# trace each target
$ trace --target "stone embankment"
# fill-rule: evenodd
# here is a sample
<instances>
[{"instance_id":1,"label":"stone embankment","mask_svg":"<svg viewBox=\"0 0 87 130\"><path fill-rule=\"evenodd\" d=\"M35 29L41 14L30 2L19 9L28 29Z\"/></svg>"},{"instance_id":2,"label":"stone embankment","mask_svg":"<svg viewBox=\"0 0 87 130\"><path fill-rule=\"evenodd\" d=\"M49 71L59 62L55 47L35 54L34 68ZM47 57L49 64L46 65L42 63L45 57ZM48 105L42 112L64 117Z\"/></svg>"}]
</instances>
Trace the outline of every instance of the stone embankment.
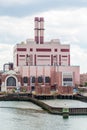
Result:
<instances>
[{"instance_id":1,"label":"stone embankment","mask_svg":"<svg viewBox=\"0 0 87 130\"><path fill-rule=\"evenodd\" d=\"M24 101L31 102L39 106L43 109L47 111L48 113L61 115L63 114L63 109L65 108L58 107L54 107L50 106L47 104L35 98L31 97L31 95L25 95L13 94L9 94L7 95L1 95L0 97L0 101ZM71 115L87 115L87 108L68 108L68 112L69 110L68 114ZM87 97L84 97L80 95L76 95L75 94L74 99L87 102Z\"/></svg>"}]
</instances>

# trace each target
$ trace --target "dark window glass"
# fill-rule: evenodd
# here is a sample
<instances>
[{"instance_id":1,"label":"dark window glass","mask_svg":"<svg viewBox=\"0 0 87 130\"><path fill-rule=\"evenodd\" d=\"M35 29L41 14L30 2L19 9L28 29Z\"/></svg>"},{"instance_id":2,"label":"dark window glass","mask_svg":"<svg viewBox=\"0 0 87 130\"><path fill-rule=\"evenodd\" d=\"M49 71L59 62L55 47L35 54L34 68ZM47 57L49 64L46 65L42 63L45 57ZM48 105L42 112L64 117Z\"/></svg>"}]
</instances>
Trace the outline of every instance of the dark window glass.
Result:
<instances>
[{"instance_id":1,"label":"dark window glass","mask_svg":"<svg viewBox=\"0 0 87 130\"><path fill-rule=\"evenodd\" d=\"M35 86L33 86L31 88L33 92L35 90Z\"/></svg>"},{"instance_id":2,"label":"dark window glass","mask_svg":"<svg viewBox=\"0 0 87 130\"><path fill-rule=\"evenodd\" d=\"M32 79L32 83L35 83L35 77L33 75Z\"/></svg>"},{"instance_id":3,"label":"dark window glass","mask_svg":"<svg viewBox=\"0 0 87 130\"><path fill-rule=\"evenodd\" d=\"M72 81L72 78L63 78L63 81Z\"/></svg>"},{"instance_id":4,"label":"dark window glass","mask_svg":"<svg viewBox=\"0 0 87 130\"><path fill-rule=\"evenodd\" d=\"M23 77L23 81L24 83L28 83L28 78L27 77Z\"/></svg>"},{"instance_id":5,"label":"dark window glass","mask_svg":"<svg viewBox=\"0 0 87 130\"><path fill-rule=\"evenodd\" d=\"M43 78L44 77L40 76L38 78L38 83L42 83L43 82Z\"/></svg>"},{"instance_id":6,"label":"dark window glass","mask_svg":"<svg viewBox=\"0 0 87 130\"><path fill-rule=\"evenodd\" d=\"M45 77L45 83L50 83L50 77L46 76L48 77Z\"/></svg>"},{"instance_id":7,"label":"dark window glass","mask_svg":"<svg viewBox=\"0 0 87 130\"><path fill-rule=\"evenodd\" d=\"M55 49L55 52L57 52L57 49Z\"/></svg>"},{"instance_id":8,"label":"dark window glass","mask_svg":"<svg viewBox=\"0 0 87 130\"><path fill-rule=\"evenodd\" d=\"M16 79L13 77L9 77L7 80L7 86L16 86Z\"/></svg>"},{"instance_id":9,"label":"dark window glass","mask_svg":"<svg viewBox=\"0 0 87 130\"><path fill-rule=\"evenodd\" d=\"M30 51L33 51L33 48L30 48Z\"/></svg>"}]
</instances>

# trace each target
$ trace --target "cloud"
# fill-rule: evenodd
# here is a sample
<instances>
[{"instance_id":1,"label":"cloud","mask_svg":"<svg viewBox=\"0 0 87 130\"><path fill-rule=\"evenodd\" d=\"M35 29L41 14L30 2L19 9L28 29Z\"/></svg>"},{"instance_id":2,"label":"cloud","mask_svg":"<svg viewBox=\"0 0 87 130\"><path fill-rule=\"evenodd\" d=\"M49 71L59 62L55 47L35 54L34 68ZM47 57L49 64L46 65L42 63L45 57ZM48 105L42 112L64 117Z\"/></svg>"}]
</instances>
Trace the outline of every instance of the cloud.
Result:
<instances>
[{"instance_id":1,"label":"cloud","mask_svg":"<svg viewBox=\"0 0 87 130\"><path fill-rule=\"evenodd\" d=\"M2 44L4 43L0 43L0 70L2 70L4 64L9 62L13 62L13 45L9 44L4 44L6 43Z\"/></svg>"},{"instance_id":2,"label":"cloud","mask_svg":"<svg viewBox=\"0 0 87 130\"><path fill-rule=\"evenodd\" d=\"M30 17L20 18L11 17L3 16L5 17L0 17L0 26L1 24L0 29L0 35L1 39L0 37L0 42L11 43L11 44L14 43L12 44L19 42L17 41L21 42L19 41L24 40L28 37L29 39L29 34L32 38L34 32L33 29L34 28L33 25L34 23L32 18L32 21Z\"/></svg>"},{"instance_id":3,"label":"cloud","mask_svg":"<svg viewBox=\"0 0 87 130\"><path fill-rule=\"evenodd\" d=\"M25 5L29 4L33 4L34 6L34 4L38 5L42 4L41 5L43 4L44 8L46 6L47 7L48 5L48 7L52 6L52 5L56 7L60 7L61 5L61 7L68 6L83 6L87 5L87 1L85 0L70 0L72 1L68 0L64 1L66 0L43 0L45 1L41 0L35 0L37 1L33 0L0 0L0 5L2 6L6 6L10 5L8 6L17 5L24 5L25 3Z\"/></svg>"},{"instance_id":4,"label":"cloud","mask_svg":"<svg viewBox=\"0 0 87 130\"><path fill-rule=\"evenodd\" d=\"M87 59L86 53L87 51L86 49L87 45L87 40L86 36L87 32L87 9L85 8L80 8L78 9L57 10L53 10L39 13L32 15L28 15L25 17L18 17L4 16L0 16L0 47L2 47L0 50L0 57L1 59L0 66L2 66L2 64L10 60L12 60L13 53L12 52L13 51L12 48L15 44L20 43L20 42L30 38L34 38L34 18L35 16L44 17L45 21L45 41L49 41L56 38L60 39L62 45L63 44L70 44L71 46L71 63L74 65L80 65L81 67L81 72L85 72L86 70L86 66L87 66L85 62ZM8 45L9 45L12 51L11 51L11 55L9 52ZM83 68L83 63L85 64ZM8 57L7 55L8 53ZM84 59L83 57L84 55ZM2 58L3 57L5 58Z\"/></svg>"},{"instance_id":5,"label":"cloud","mask_svg":"<svg viewBox=\"0 0 87 130\"><path fill-rule=\"evenodd\" d=\"M68 9L85 8L83 7L87 8L87 1L85 0L0 0L0 15L6 15L19 17L23 17L28 15L32 15L36 13L47 11L49 11L53 9L54 10L63 10Z\"/></svg>"},{"instance_id":6,"label":"cloud","mask_svg":"<svg viewBox=\"0 0 87 130\"><path fill-rule=\"evenodd\" d=\"M46 29L45 34L46 32L46 38L55 38L59 37L62 41L63 42L69 42L70 40L70 44L78 44L83 48L87 46L86 42L87 26L87 9L81 8L82 9L70 10L56 11L52 11L44 13L43 14L44 18L45 16L46 24Z\"/></svg>"},{"instance_id":7,"label":"cloud","mask_svg":"<svg viewBox=\"0 0 87 130\"><path fill-rule=\"evenodd\" d=\"M22 5L32 3L32 0L0 0L0 5L3 6L7 6L18 5Z\"/></svg>"},{"instance_id":8,"label":"cloud","mask_svg":"<svg viewBox=\"0 0 87 130\"><path fill-rule=\"evenodd\" d=\"M77 45L71 45L71 65L79 65L80 67L80 73L86 73L87 71L87 63L86 65L87 57L87 49L84 49Z\"/></svg>"}]
</instances>

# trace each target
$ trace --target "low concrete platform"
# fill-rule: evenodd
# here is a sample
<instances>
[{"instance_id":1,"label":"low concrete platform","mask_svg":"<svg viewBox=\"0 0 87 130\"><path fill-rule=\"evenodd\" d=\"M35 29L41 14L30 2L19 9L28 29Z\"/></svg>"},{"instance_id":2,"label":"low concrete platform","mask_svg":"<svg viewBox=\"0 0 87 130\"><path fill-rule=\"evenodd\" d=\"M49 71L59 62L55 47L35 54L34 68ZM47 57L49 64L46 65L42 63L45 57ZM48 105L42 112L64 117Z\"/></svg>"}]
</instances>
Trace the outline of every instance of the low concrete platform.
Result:
<instances>
[{"instance_id":1,"label":"low concrete platform","mask_svg":"<svg viewBox=\"0 0 87 130\"><path fill-rule=\"evenodd\" d=\"M43 109L47 111L47 112L51 114L62 115L63 113L63 109L65 108L59 107L54 107L50 106L47 104L33 97L30 97L33 95L26 95L12 94L7 94L9 95L4 95L0 96L0 101L24 101L31 102L39 106ZM87 108L68 108L69 112L67 113L70 115L87 115ZM86 97L83 98L83 97L79 95L77 95L77 101L79 99L80 101L81 97L82 97L82 99L86 99L84 100L87 101L87 97L85 98Z\"/></svg>"}]
</instances>

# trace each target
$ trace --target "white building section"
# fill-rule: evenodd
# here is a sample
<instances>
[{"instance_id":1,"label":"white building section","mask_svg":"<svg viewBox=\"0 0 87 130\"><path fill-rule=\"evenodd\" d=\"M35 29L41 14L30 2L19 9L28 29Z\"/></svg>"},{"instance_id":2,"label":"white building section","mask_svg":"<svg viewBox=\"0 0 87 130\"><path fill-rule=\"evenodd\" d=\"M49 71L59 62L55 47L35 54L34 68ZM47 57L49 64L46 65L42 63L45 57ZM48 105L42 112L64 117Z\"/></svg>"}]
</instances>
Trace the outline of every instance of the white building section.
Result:
<instances>
[{"instance_id":1,"label":"white building section","mask_svg":"<svg viewBox=\"0 0 87 130\"><path fill-rule=\"evenodd\" d=\"M25 65L23 66L32 65L61 65L59 66L63 65L67 66L70 65L70 45L67 45L59 43L59 40L55 42L55 40L50 41L52 42L41 44L35 44L35 42L31 42L31 39L30 41L28 40L29 41L25 43L17 44L14 48L14 64L15 68L17 66Z\"/></svg>"}]
</instances>

